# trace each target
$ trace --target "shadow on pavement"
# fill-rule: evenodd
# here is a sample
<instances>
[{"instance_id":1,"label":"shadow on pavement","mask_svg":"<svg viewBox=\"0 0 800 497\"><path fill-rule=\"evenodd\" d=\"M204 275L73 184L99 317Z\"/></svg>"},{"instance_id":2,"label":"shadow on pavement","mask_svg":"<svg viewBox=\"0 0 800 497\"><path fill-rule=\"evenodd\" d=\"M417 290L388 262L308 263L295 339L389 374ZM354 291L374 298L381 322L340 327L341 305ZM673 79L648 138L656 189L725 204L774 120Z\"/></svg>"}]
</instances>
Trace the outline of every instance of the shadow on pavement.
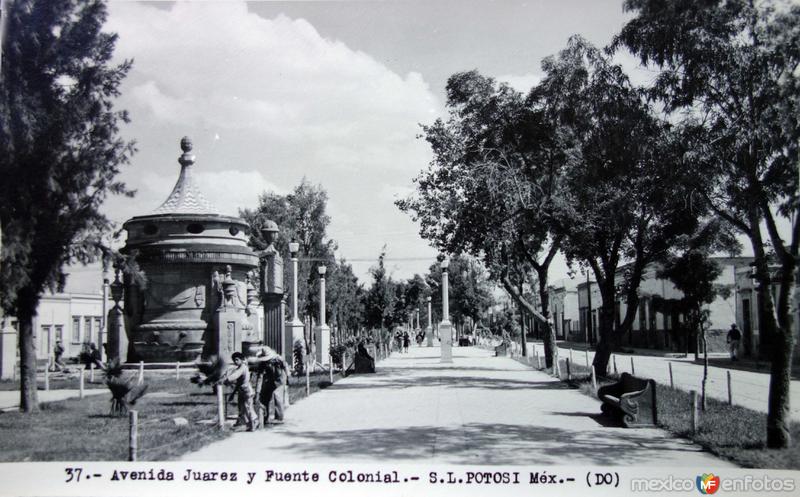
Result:
<instances>
[{"instance_id":1,"label":"shadow on pavement","mask_svg":"<svg viewBox=\"0 0 800 497\"><path fill-rule=\"evenodd\" d=\"M384 377L376 376L370 376L369 381L340 383L335 384L331 389L336 390L372 389L381 388L391 389L420 388L428 387L437 388L444 386L449 388L491 390L572 390L570 386L565 383L554 381L545 381L505 379L495 377L489 378L477 376L423 376L417 375L399 379L397 375L391 374Z\"/></svg>"},{"instance_id":2,"label":"shadow on pavement","mask_svg":"<svg viewBox=\"0 0 800 497\"><path fill-rule=\"evenodd\" d=\"M636 430L608 429L608 434L599 435L595 432L588 434L551 427L501 424L468 424L458 428L440 428L429 426L405 427L398 429L374 429L328 432L300 431L292 432L292 438L297 441L281 448L296 453L315 458L358 459L423 460L433 456L455 464L470 463L506 465L537 464L566 464L579 458L581 464L610 465L637 465L663 458L666 451L687 451L687 446L677 444L667 434L654 436L651 430L646 433Z\"/></svg>"}]
</instances>

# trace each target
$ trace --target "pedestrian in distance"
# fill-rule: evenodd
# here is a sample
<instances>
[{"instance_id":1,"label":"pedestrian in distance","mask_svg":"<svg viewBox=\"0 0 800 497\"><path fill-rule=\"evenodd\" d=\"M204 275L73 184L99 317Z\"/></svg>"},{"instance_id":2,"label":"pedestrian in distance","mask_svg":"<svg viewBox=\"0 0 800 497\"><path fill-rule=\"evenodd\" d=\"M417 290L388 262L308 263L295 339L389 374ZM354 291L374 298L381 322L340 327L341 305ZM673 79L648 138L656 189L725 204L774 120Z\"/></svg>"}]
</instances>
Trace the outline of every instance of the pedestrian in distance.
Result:
<instances>
[{"instance_id":1,"label":"pedestrian in distance","mask_svg":"<svg viewBox=\"0 0 800 497\"><path fill-rule=\"evenodd\" d=\"M404 353L408 353L409 348L410 344L410 337L408 333L409 332L404 332L403 337L403 351Z\"/></svg>"},{"instance_id":2,"label":"pedestrian in distance","mask_svg":"<svg viewBox=\"0 0 800 497\"><path fill-rule=\"evenodd\" d=\"M740 331L735 323L732 324L727 336L727 342L729 346L730 356L732 361L736 361L739 359L737 357L739 344L741 339L741 335Z\"/></svg>"},{"instance_id":3,"label":"pedestrian in distance","mask_svg":"<svg viewBox=\"0 0 800 497\"><path fill-rule=\"evenodd\" d=\"M64 365L62 357L65 350L60 340L56 342L54 349L54 363L51 370L54 371L61 371L64 369Z\"/></svg>"},{"instance_id":4,"label":"pedestrian in distance","mask_svg":"<svg viewBox=\"0 0 800 497\"><path fill-rule=\"evenodd\" d=\"M223 380L224 385L234 385L234 391L238 396L238 404L239 416L234 426L240 426L246 423L247 431L252 431L258 426L258 419L254 407L254 400L255 392L251 384L249 368L244 356L241 352L235 352L231 357L234 367L227 372Z\"/></svg>"}]
</instances>

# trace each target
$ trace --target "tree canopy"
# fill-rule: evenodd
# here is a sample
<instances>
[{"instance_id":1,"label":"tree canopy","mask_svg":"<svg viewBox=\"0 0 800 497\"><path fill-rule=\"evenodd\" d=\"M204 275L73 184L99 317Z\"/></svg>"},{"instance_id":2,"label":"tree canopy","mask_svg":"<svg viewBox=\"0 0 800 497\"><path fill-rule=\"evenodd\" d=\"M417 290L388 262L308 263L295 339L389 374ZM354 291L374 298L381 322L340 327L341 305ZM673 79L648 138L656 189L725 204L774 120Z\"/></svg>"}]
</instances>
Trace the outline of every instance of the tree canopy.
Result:
<instances>
[{"instance_id":1,"label":"tree canopy","mask_svg":"<svg viewBox=\"0 0 800 497\"><path fill-rule=\"evenodd\" d=\"M10 3L0 73L0 167L6 180L0 183L0 221L3 237L0 277L0 304L5 311L16 315L20 322L21 410L37 410L35 358L32 323L41 294L47 289L62 287L65 281L64 265L74 262L90 262L106 250L104 238L113 226L101 210L101 205L109 194L133 195L116 177L134 152L134 144L119 137L120 126L128 121L128 113L114 108L120 85L132 65L130 60L114 66L111 62L118 36L102 31L108 12L103 1L52 0L42 1L29 0Z\"/></svg>"}]
</instances>

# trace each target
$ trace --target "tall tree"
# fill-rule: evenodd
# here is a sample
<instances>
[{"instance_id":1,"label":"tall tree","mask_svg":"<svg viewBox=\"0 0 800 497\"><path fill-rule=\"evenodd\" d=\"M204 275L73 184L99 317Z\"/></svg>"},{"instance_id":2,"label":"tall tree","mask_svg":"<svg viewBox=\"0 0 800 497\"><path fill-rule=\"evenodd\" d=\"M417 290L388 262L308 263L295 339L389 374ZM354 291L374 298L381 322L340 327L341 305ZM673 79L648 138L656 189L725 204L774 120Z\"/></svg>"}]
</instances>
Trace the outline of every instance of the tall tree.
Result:
<instances>
[{"instance_id":1,"label":"tall tree","mask_svg":"<svg viewBox=\"0 0 800 497\"><path fill-rule=\"evenodd\" d=\"M316 316L319 304L319 277L317 269L319 265L333 266L335 262L334 253L337 244L327 236L327 229L332 219L326 214L328 195L321 185L313 185L305 176L301 182L290 194L282 195L267 191L259 197L259 205L254 209L242 209L239 214L250 226L250 244L257 249L262 249L266 246L259 232L268 219L277 223L279 231L274 247L282 254L285 261L289 260L288 243L293 240L299 243L300 247L298 267L298 310L308 316ZM292 276L290 271L284 271L284 288L289 289Z\"/></svg>"},{"instance_id":2,"label":"tall tree","mask_svg":"<svg viewBox=\"0 0 800 497\"><path fill-rule=\"evenodd\" d=\"M611 352L619 347L621 335L630 330L638 305L638 287L647 264L660 259L675 240L695 228L703 211L688 203L681 190L687 169L683 156L680 132L656 117L651 107L643 98L642 91L631 83L624 71L605 54L580 37L573 36L564 50L542 62L547 76L532 92L532 97L540 100L548 117L562 132L564 188L559 209L554 211L556 219L554 231L563 235L562 248L568 259L589 267L595 276L602 301L599 323L600 333L594 365L599 374L606 373ZM617 323L615 309L618 295L626 301L626 315ZM626 263L622 276L622 286L616 278Z\"/></svg>"},{"instance_id":3,"label":"tall tree","mask_svg":"<svg viewBox=\"0 0 800 497\"><path fill-rule=\"evenodd\" d=\"M130 60L118 65L111 65L117 35L101 31L107 16L105 2L98 0L18 0L9 6L3 50L0 89L0 169L5 180L0 183L0 224L3 230L2 263L0 270L0 303L5 311L17 316L19 323L19 346L21 369L21 411L38 411L33 320L42 294L46 289L62 287L65 281L64 265L73 262L89 262L101 254L103 235L111 229L111 223L99 209L108 194L133 194L116 177L135 150L132 142L126 142L118 136L119 126L128 121L127 113L113 109L119 86L131 66Z\"/></svg>"},{"instance_id":4,"label":"tall tree","mask_svg":"<svg viewBox=\"0 0 800 497\"><path fill-rule=\"evenodd\" d=\"M522 94L474 71L451 75L447 85L449 116L447 121L439 120L423 128L425 138L433 149L434 158L429 167L414 180L417 185L416 194L397 203L401 210L410 213L421 226L421 235L442 251L450 254L465 253L482 258L492 277L540 321L548 331L545 335L546 360L551 364L555 348L555 338L547 318L547 276L550 264L559 247L560 237L551 235L550 224L553 199L558 195L557 171L552 168L554 157L559 154L550 125L540 110L528 104ZM539 309L525 299L512 279L530 279L531 271L537 274L541 301L546 304Z\"/></svg>"},{"instance_id":5,"label":"tall tree","mask_svg":"<svg viewBox=\"0 0 800 497\"><path fill-rule=\"evenodd\" d=\"M378 259L377 264L370 269L373 279L372 285L368 291L364 294L365 322L366 326L372 329L386 330L390 331L397 324L395 312L396 301L395 288L395 284L387 274L385 266L386 248L385 245Z\"/></svg>"},{"instance_id":6,"label":"tall tree","mask_svg":"<svg viewBox=\"0 0 800 497\"><path fill-rule=\"evenodd\" d=\"M651 88L651 95L661 101L667 111L696 125L703 139L696 150L697 178L714 178L714 182L694 187L713 210L749 239L756 259L761 340L772 362L767 423L767 445L775 449L790 446L790 372L794 342L789 304L796 273L800 238L800 218L798 196L798 148L800 144L800 69L800 6L780 1L724 0L688 1L626 0L625 9L635 14L615 39L615 47L626 47L639 57L643 64L655 66L662 70ZM780 217L791 227L784 232L778 228ZM772 284L778 285L777 299L772 299ZM779 267L777 271L769 269L772 259Z\"/></svg>"}]
</instances>

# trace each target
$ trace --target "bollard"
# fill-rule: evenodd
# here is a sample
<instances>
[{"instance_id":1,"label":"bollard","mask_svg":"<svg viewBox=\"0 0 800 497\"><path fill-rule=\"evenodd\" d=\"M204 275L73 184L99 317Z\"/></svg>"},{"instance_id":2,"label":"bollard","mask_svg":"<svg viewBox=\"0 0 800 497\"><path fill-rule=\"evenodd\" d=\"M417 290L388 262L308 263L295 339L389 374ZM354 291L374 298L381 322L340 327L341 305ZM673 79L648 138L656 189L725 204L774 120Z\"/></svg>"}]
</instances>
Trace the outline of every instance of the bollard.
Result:
<instances>
[{"instance_id":1,"label":"bollard","mask_svg":"<svg viewBox=\"0 0 800 497\"><path fill-rule=\"evenodd\" d=\"M144 375L144 365L143 361L140 361L139 365L139 369L138 384L142 384L143 383Z\"/></svg>"},{"instance_id":2,"label":"bollard","mask_svg":"<svg viewBox=\"0 0 800 497\"><path fill-rule=\"evenodd\" d=\"M672 362L668 363L669 369L669 375L670 383L670 387L674 389L674 384L673 371Z\"/></svg>"},{"instance_id":3,"label":"bollard","mask_svg":"<svg viewBox=\"0 0 800 497\"><path fill-rule=\"evenodd\" d=\"M307 363L306 372L305 370L306 376L306 396L310 396L310 367Z\"/></svg>"},{"instance_id":4,"label":"bollard","mask_svg":"<svg viewBox=\"0 0 800 497\"><path fill-rule=\"evenodd\" d=\"M130 428L129 431L129 456L128 460L132 462L137 461L137 452L138 424L138 412L135 410L130 410L129 413Z\"/></svg>"},{"instance_id":5,"label":"bollard","mask_svg":"<svg viewBox=\"0 0 800 497\"><path fill-rule=\"evenodd\" d=\"M89 381L92 383L94 383L94 362L90 363L90 377Z\"/></svg>"},{"instance_id":6,"label":"bollard","mask_svg":"<svg viewBox=\"0 0 800 497\"><path fill-rule=\"evenodd\" d=\"M635 370L634 361L634 357L632 356L630 357L631 367L631 375L635 376Z\"/></svg>"},{"instance_id":7,"label":"bollard","mask_svg":"<svg viewBox=\"0 0 800 497\"><path fill-rule=\"evenodd\" d=\"M589 352L587 348L585 352L585 358L586 366L588 369L590 365L589 358Z\"/></svg>"},{"instance_id":8,"label":"bollard","mask_svg":"<svg viewBox=\"0 0 800 497\"><path fill-rule=\"evenodd\" d=\"M568 358L564 361L566 362L567 376L567 380L570 381L572 380L571 373L570 362L571 364L570 358Z\"/></svg>"},{"instance_id":9,"label":"bollard","mask_svg":"<svg viewBox=\"0 0 800 497\"><path fill-rule=\"evenodd\" d=\"M695 390L691 390L692 402L692 414L691 423L692 433L696 434L698 426L698 404L699 406L698 397L698 392Z\"/></svg>"},{"instance_id":10,"label":"bollard","mask_svg":"<svg viewBox=\"0 0 800 497\"><path fill-rule=\"evenodd\" d=\"M596 394L598 389L597 386L597 382L595 369L594 365L592 365L590 370L592 386L593 390Z\"/></svg>"},{"instance_id":11,"label":"bollard","mask_svg":"<svg viewBox=\"0 0 800 497\"><path fill-rule=\"evenodd\" d=\"M84 377L85 367L81 365L80 369L79 378L79 398L82 399L84 398Z\"/></svg>"},{"instance_id":12,"label":"bollard","mask_svg":"<svg viewBox=\"0 0 800 497\"><path fill-rule=\"evenodd\" d=\"M616 356L614 355L612 355L613 366L613 370L615 375L618 375L618 372L616 360Z\"/></svg>"},{"instance_id":13,"label":"bollard","mask_svg":"<svg viewBox=\"0 0 800 497\"><path fill-rule=\"evenodd\" d=\"M46 365L44 374L45 390L49 392L49 377L50 361L48 358Z\"/></svg>"},{"instance_id":14,"label":"bollard","mask_svg":"<svg viewBox=\"0 0 800 497\"><path fill-rule=\"evenodd\" d=\"M333 371L334 363L332 355L328 357L330 358L329 362L329 373L330 383L333 384Z\"/></svg>"},{"instance_id":15,"label":"bollard","mask_svg":"<svg viewBox=\"0 0 800 497\"><path fill-rule=\"evenodd\" d=\"M218 426L219 430L224 430L225 424L225 410L224 389L222 385L219 384L215 386L217 397L218 419Z\"/></svg>"},{"instance_id":16,"label":"bollard","mask_svg":"<svg viewBox=\"0 0 800 497\"><path fill-rule=\"evenodd\" d=\"M179 380L180 376L180 362L176 362L175 370L176 380Z\"/></svg>"},{"instance_id":17,"label":"bollard","mask_svg":"<svg viewBox=\"0 0 800 497\"><path fill-rule=\"evenodd\" d=\"M731 373L728 369L727 374L728 398L728 401L729 405L733 405L732 396L732 386L731 377Z\"/></svg>"}]
</instances>

